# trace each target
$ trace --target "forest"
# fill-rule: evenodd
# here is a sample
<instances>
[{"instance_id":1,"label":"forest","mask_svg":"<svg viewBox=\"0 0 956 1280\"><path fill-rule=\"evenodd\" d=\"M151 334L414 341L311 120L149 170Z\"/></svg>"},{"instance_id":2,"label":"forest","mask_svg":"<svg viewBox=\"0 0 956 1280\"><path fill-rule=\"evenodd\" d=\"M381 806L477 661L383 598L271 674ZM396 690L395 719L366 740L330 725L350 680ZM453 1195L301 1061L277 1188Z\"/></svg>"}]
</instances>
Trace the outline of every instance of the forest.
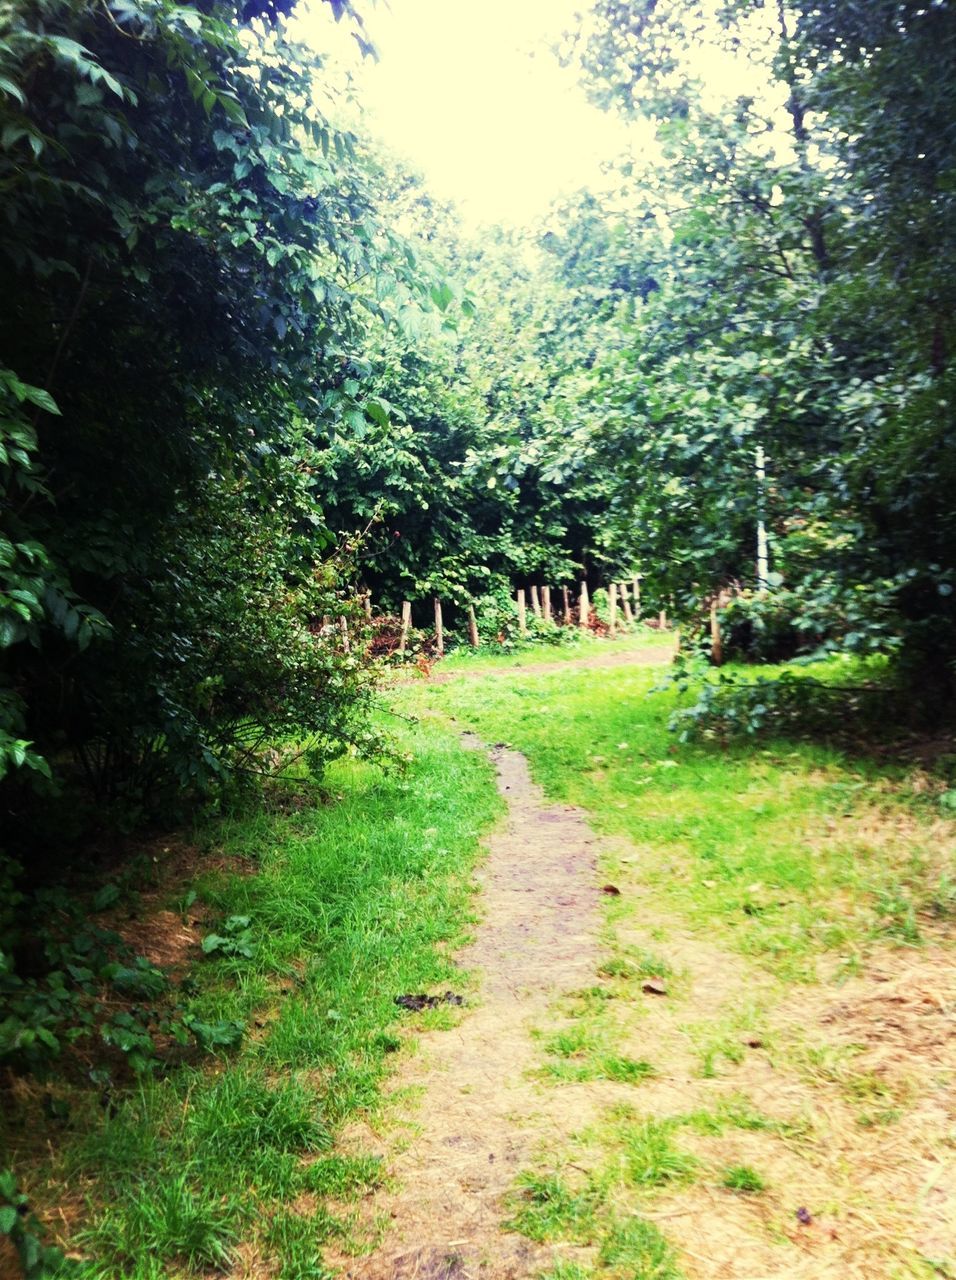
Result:
<instances>
[{"instance_id":1,"label":"forest","mask_svg":"<svg viewBox=\"0 0 956 1280\"><path fill-rule=\"evenodd\" d=\"M877 1210L879 1255L844 1223L852 1248L733 1266L714 1243L669 1242L644 1212L647 1187L689 1188L710 1157L674 1146L675 1121L632 1117L592 1165L576 1146L495 1191L496 1219L530 1254L485 1241L491 1262L406 1265L338 1207L394 1192L379 1130L373 1157L336 1145L347 1119L373 1114L408 1037L394 1030L395 996L412 998L416 1033L437 1035L475 995L448 957L473 928L472 880L504 811L488 758L458 744L462 729L525 757L546 801L587 810L604 838L638 840L662 914L648 936L564 982L557 927L552 997L580 1001L546 1043L545 1087L629 1087L660 1072L606 1024L598 990L675 1003L700 957L654 960L654 928L727 933L728 977L766 952L779 985L864 977L872 947L905 948L950 1019L956 797L956 10L944 0L594 0L546 55L573 72L590 102L633 132L601 184L561 198L532 226L474 228L371 128L355 81L302 39L298 0L6 0L0 6L0 1120L0 1237L12 1276L461 1277L952 1277L956 1219L916 1244ZM888 1113L926 1136L924 1186L942 1189L953 1154L920 1089L805 1043L786 1062L858 1106L846 1125L878 1146ZM324 22L376 60L376 0L314 0ZM738 1089L692 1132L770 1134L795 1158L794 1117L743 1120ZM753 1027L709 1030L702 1080L731 1071L742 1038L774 1042L757 1015ZM740 1214L765 1188L742 1155L714 1184ZM613 927L627 871L612 848L594 885ZM719 91L701 70L701 50L741 71L739 94ZM733 821L718 816L726 800L765 788ZM713 850L737 844L741 866L724 867ZM185 948L156 944L157 919ZM530 605L547 588L555 620ZM632 1182L612 1182L608 1150Z\"/></svg>"}]
</instances>

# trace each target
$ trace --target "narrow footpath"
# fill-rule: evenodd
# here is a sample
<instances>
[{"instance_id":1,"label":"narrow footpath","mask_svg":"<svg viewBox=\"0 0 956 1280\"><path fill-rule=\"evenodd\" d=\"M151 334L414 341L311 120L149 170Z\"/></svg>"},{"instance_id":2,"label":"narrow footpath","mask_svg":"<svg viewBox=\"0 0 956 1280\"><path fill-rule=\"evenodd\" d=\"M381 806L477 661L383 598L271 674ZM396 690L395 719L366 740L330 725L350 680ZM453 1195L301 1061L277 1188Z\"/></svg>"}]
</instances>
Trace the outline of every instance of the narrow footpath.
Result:
<instances>
[{"instance_id":1,"label":"narrow footpath","mask_svg":"<svg viewBox=\"0 0 956 1280\"><path fill-rule=\"evenodd\" d=\"M389 1220L380 1250L370 1257L341 1261L353 1280L446 1280L525 1277L545 1267L555 1252L501 1229L504 1197L541 1142L562 1141L581 1121L580 1108L558 1108L550 1098L546 1115L529 1072L539 1058L531 1032L536 1022L543 1023L555 996L590 983L596 965L600 891L596 879L596 838L577 808L546 804L522 754L498 746L490 752L497 769L497 785L508 806L507 819L489 839L487 856L479 872L482 914L474 942L459 954L460 963L481 976L476 1002L456 1029L426 1038L425 1055L415 1057L397 1077L395 1088L422 1091L424 1099L416 1120L420 1129L392 1165L397 1187L373 1197L372 1216ZM477 739L464 734L467 745L480 749Z\"/></svg>"}]
</instances>

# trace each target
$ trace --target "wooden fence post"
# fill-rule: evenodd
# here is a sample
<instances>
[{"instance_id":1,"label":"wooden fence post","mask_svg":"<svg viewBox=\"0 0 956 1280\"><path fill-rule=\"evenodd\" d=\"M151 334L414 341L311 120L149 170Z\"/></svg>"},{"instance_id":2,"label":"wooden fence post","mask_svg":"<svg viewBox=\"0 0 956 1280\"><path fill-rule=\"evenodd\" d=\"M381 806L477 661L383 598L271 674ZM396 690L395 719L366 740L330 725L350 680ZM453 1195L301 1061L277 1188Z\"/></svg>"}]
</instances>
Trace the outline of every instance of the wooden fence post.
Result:
<instances>
[{"instance_id":1,"label":"wooden fence post","mask_svg":"<svg viewBox=\"0 0 956 1280\"><path fill-rule=\"evenodd\" d=\"M480 643L476 617L473 604L470 603L468 607L469 640L472 648L478 648Z\"/></svg>"},{"instance_id":2,"label":"wooden fence post","mask_svg":"<svg viewBox=\"0 0 956 1280\"><path fill-rule=\"evenodd\" d=\"M642 579L642 575L638 575L632 580L632 584L634 599L634 608L635 620L640 620L641 614L641 593L640 586Z\"/></svg>"},{"instance_id":3,"label":"wooden fence post","mask_svg":"<svg viewBox=\"0 0 956 1280\"><path fill-rule=\"evenodd\" d=\"M572 620L570 598L568 587L562 587L563 605L563 620L565 625L570 625Z\"/></svg>"},{"instance_id":4,"label":"wooden fence post","mask_svg":"<svg viewBox=\"0 0 956 1280\"><path fill-rule=\"evenodd\" d=\"M613 637L616 633L617 605L617 586L612 582L609 586L608 590L609 610L609 635Z\"/></svg>"},{"instance_id":5,"label":"wooden fence post","mask_svg":"<svg viewBox=\"0 0 956 1280\"><path fill-rule=\"evenodd\" d=\"M344 615L339 617L339 624L343 643L343 647L345 654L350 654L350 642L347 619Z\"/></svg>"},{"instance_id":6,"label":"wooden fence post","mask_svg":"<svg viewBox=\"0 0 956 1280\"><path fill-rule=\"evenodd\" d=\"M519 634L524 637L528 634L526 612L525 591L522 587L516 590L516 599L518 616Z\"/></svg>"},{"instance_id":7,"label":"wooden fence post","mask_svg":"<svg viewBox=\"0 0 956 1280\"><path fill-rule=\"evenodd\" d=\"M435 631L436 635L436 651L439 656L444 656L443 620L441 600L435 596L434 601Z\"/></svg>"},{"instance_id":8,"label":"wooden fence post","mask_svg":"<svg viewBox=\"0 0 956 1280\"><path fill-rule=\"evenodd\" d=\"M548 622L552 622L551 597L550 588L544 585L541 589L541 600L542 616L544 621Z\"/></svg>"},{"instance_id":9,"label":"wooden fence post","mask_svg":"<svg viewBox=\"0 0 956 1280\"><path fill-rule=\"evenodd\" d=\"M583 630L587 630L589 625L590 605L586 580L583 580L580 585L579 606L579 627Z\"/></svg>"},{"instance_id":10,"label":"wooden fence post","mask_svg":"<svg viewBox=\"0 0 956 1280\"><path fill-rule=\"evenodd\" d=\"M718 613L717 597L715 596L711 599L710 612L710 625L711 653L712 661L715 666L721 666L723 662L722 636Z\"/></svg>"},{"instance_id":11,"label":"wooden fence post","mask_svg":"<svg viewBox=\"0 0 956 1280\"><path fill-rule=\"evenodd\" d=\"M633 624L634 618L628 596L627 587L625 583L621 583L620 588L623 614L625 619L628 624Z\"/></svg>"},{"instance_id":12,"label":"wooden fence post","mask_svg":"<svg viewBox=\"0 0 956 1280\"><path fill-rule=\"evenodd\" d=\"M371 620L372 616L371 593L369 590L365 590L363 598L363 604L365 616L367 620Z\"/></svg>"},{"instance_id":13,"label":"wooden fence post","mask_svg":"<svg viewBox=\"0 0 956 1280\"><path fill-rule=\"evenodd\" d=\"M401 629L399 651L400 656L404 656L406 649L408 636L411 625L411 604L407 601L402 601L401 625Z\"/></svg>"},{"instance_id":14,"label":"wooden fence post","mask_svg":"<svg viewBox=\"0 0 956 1280\"><path fill-rule=\"evenodd\" d=\"M661 610L659 614L659 629L666 630L668 626L666 610Z\"/></svg>"},{"instance_id":15,"label":"wooden fence post","mask_svg":"<svg viewBox=\"0 0 956 1280\"><path fill-rule=\"evenodd\" d=\"M535 617L541 618L542 612L537 585L533 583L530 587L530 600L532 611Z\"/></svg>"}]
</instances>

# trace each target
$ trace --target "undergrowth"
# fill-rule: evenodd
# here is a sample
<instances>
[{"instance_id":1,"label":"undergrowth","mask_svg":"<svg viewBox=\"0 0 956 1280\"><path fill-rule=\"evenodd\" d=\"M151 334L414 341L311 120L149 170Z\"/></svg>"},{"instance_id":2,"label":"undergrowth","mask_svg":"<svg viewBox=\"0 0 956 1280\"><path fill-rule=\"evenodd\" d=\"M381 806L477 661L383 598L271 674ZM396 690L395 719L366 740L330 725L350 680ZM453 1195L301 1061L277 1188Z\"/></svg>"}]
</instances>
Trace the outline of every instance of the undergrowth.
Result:
<instances>
[{"instance_id":1,"label":"undergrowth","mask_svg":"<svg viewBox=\"0 0 956 1280\"><path fill-rule=\"evenodd\" d=\"M57 1206L67 1208L61 1241L75 1257L67 1273L78 1280L148 1280L229 1269L238 1242L281 1277L324 1276L321 1242L334 1239L345 1249L364 1246L345 1204L382 1179L379 1164L371 1155L336 1153L335 1135L348 1116L375 1112L390 1056L398 1046L396 995L462 984L448 952L469 917L469 874L482 832L499 804L483 756L464 751L450 734L407 732L413 759L406 774L385 776L375 767L352 761L331 766L329 802L277 816L260 812L223 820L216 834L227 869L201 873L188 894L177 886L170 905L196 904L214 925L189 978L193 1015L207 1023L234 1021L248 1028L240 1050L220 1051L211 1068L198 1061L140 1078L134 1087L109 1089L68 1078L18 1086L5 1100L0 1128L3 1148L39 1218L50 1224Z\"/></svg>"}]
</instances>

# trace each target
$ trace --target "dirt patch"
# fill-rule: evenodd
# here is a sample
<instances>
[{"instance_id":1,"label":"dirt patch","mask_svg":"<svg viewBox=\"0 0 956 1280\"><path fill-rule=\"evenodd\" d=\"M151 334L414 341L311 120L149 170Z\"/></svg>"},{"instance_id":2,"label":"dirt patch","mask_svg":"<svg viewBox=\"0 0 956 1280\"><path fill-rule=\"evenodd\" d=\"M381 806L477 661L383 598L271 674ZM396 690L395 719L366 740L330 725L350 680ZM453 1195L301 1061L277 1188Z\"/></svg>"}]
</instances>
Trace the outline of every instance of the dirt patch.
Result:
<instances>
[{"instance_id":1,"label":"dirt patch","mask_svg":"<svg viewBox=\"0 0 956 1280\"><path fill-rule=\"evenodd\" d=\"M658 1225L678 1250L687 1280L908 1280L953 1272L956 1237L956 1168L952 1140L956 1100L956 982L951 949L936 946L920 952L885 945L871 951L864 972L835 989L830 984L792 988L755 963L689 931L643 892L637 867L617 878L629 905L615 925L615 947L653 950L676 971L667 998L642 999L640 978L616 982L617 997L610 1004L622 1052L652 1061L659 1073L630 1095L636 1118L673 1121L673 1141L699 1161L688 1185L645 1194L640 1212ZM574 1157L590 1169L607 1168L610 1115L606 1109L603 1132ZM722 1185L728 1168L755 1169L766 1185L760 1194L740 1195Z\"/></svg>"},{"instance_id":2,"label":"dirt patch","mask_svg":"<svg viewBox=\"0 0 956 1280\"><path fill-rule=\"evenodd\" d=\"M171 910L161 909L150 911L139 918L119 923L116 927L125 942L152 965L164 970L174 979L182 976L198 956L203 930L199 919L191 917L184 921L182 916Z\"/></svg>"},{"instance_id":3,"label":"dirt patch","mask_svg":"<svg viewBox=\"0 0 956 1280\"><path fill-rule=\"evenodd\" d=\"M520 753L498 748L493 753L500 791L508 804L507 824L489 840L487 857L479 876L485 917L472 944L461 953L460 962L479 977L478 1001L454 1030L434 1033L422 1039L423 1055L413 1058L393 1082L394 1091L420 1090L422 1100L415 1134L406 1151L389 1161L398 1189L378 1193L367 1202L368 1217L388 1219L384 1241L376 1253L364 1259L335 1258L347 1276L369 1280L456 1280L474 1277L528 1277L548 1264L554 1252L502 1229L503 1199L540 1144L565 1139L582 1118L579 1100L544 1094L527 1073L540 1059L530 1028L544 1018L556 995L591 981L596 968L600 891L596 875L595 838L580 812L568 806L547 806Z\"/></svg>"}]
</instances>

